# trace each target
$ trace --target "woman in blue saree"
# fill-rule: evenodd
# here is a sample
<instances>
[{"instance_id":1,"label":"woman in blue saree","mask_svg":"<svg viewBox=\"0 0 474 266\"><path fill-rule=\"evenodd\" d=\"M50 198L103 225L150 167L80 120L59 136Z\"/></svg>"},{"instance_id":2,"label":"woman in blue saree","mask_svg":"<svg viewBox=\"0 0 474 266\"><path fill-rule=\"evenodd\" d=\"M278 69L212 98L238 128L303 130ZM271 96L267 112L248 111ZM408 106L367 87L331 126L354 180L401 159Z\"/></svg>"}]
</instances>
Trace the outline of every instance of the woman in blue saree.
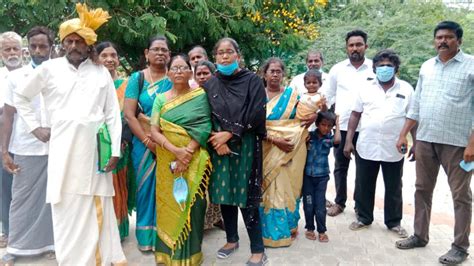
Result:
<instances>
[{"instance_id":1,"label":"woman in blue saree","mask_svg":"<svg viewBox=\"0 0 474 266\"><path fill-rule=\"evenodd\" d=\"M167 76L167 67L170 57L170 52L166 38L162 36L152 37L149 43L148 47L145 51L145 57L148 63L148 67L141 71L133 73L129 79L125 94L124 109L124 114L128 124L133 134L131 157L136 175L137 192L136 193L136 235L139 249L143 251L154 250L157 235L156 228L155 170L156 166L156 144L152 141L150 131L150 119L154 102L157 95L165 92L172 88L172 84Z\"/></svg>"}]
</instances>

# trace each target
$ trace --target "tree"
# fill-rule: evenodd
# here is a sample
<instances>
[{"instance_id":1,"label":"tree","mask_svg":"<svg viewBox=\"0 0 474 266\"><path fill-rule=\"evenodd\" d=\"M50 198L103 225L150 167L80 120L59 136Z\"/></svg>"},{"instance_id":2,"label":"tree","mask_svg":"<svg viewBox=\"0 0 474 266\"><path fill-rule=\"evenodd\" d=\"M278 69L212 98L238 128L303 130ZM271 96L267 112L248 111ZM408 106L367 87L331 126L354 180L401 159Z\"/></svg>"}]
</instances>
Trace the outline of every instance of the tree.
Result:
<instances>
[{"instance_id":1,"label":"tree","mask_svg":"<svg viewBox=\"0 0 474 266\"><path fill-rule=\"evenodd\" d=\"M355 28L360 28L366 31L369 36L368 42L369 48L366 54L369 58L373 57L378 50L385 48L392 48L399 54L402 60L400 71L400 77L415 86L418 76L419 68L424 61L436 55L433 45L433 30L437 23L444 20L454 20L461 24L464 30L463 43L462 47L463 51L472 54L474 53L474 13L467 10L447 7L440 1L359 1L345 5L330 5L319 22L320 30L320 35L310 47L312 49L318 49L322 51L325 57L325 70L329 70L331 66L347 57L345 53L345 34ZM300 65L290 66L294 69L304 67L304 60L305 52L300 52L299 56L300 60L294 60Z\"/></svg>"},{"instance_id":2,"label":"tree","mask_svg":"<svg viewBox=\"0 0 474 266\"><path fill-rule=\"evenodd\" d=\"M135 69L143 67L144 61L140 59L147 44L148 38L161 33L170 39L172 52L187 52L193 45L200 44L210 51L215 42L222 37L227 36L235 38L241 46L245 63L254 69L265 59L271 56L279 56L290 58L303 49L318 36L317 22L327 4L327 0L282 1L256 0L235 0L223 1L201 0L185 0L181 1L165 0L97 0L93 1L84 1L91 7L101 7L108 11L113 18L99 30L99 40L110 40L121 46L121 54L130 66ZM68 0L49 1L45 0L1 0L0 7L0 31L14 30L24 35L33 25L45 25L56 30L62 21L75 16L74 6L76 1Z\"/></svg>"}]
</instances>

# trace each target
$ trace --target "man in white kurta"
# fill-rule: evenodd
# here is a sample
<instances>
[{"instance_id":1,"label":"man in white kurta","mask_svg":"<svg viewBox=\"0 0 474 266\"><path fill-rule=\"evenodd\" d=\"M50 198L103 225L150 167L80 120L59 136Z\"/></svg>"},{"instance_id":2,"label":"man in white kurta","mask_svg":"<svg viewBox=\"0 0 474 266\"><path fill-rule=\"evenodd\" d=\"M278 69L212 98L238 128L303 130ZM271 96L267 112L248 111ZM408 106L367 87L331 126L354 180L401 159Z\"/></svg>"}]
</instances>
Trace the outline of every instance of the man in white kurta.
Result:
<instances>
[{"instance_id":1,"label":"man in white kurta","mask_svg":"<svg viewBox=\"0 0 474 266\"><path fill-rule=\"evenodd\" d=\"M81 21L74 19L60 25L60 39L66 51L66 56L48 61L39 66L27 79L24 86L18 88L15 92L14 99L17 110L26 123L29 130L40 139L49 139L50 148L48 170L47 201L52 205L53 225L57 260L60 265L115 265L127 263L122 250L112 200L114 193L111 170L115 168L120 153L121 121L119 106L113 82L107 69L92 62L88 57L91 51L91 45L96 41L95 28L87 28L87 25L98 25L89 21ZM105 123L108 128L111 140L112 156L105 169L98 169L97 134L99 127ZM38 94L42 94L51 129L42 128L28 103ZM81 18L90 19L87 8L79 3L76 8ZM99 25L107 21L108 15L105 11L106 16Z\"/></svg>"}]
</instances>

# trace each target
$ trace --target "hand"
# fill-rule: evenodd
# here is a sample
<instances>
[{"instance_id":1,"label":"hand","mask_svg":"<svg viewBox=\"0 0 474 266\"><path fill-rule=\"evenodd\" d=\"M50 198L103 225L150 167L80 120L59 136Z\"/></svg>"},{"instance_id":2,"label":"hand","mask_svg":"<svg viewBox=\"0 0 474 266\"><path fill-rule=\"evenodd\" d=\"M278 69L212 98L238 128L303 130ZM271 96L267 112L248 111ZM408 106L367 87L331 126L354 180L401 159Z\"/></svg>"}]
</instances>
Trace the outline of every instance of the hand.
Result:
<instances>
[{"instance_id":1,"label":"hand","mask_svg":"<svg viewBox=\"0 0 474 266\"><path fill-rule=\"evenodd\" d=\"M173 170L173 174L180 174L185 173L188 168L189 164L184 164L180 161L178 161L180 160L176 161L176 167L174 171Z\"/></svg>"},{"instance_id":2,"label":"hand","mask_svg":"<svg viewBox=\"0 0 474 266\"><path fill-rule=\"evenodd\" d=\"M227 144L225 144L221 145L218 149L216 149L217 154L220 156L222 156L227 155L231 153L231 151Z\"/></svg>"},{"instance_id":3,"label":"hand","mask_svg":"<svg viewBox=\"0 0 474 266\"><path fill-rule=\"evenodd\" d=\"M35 129L31 132L38 140L39 140L45 143L49 141L50 140L50 136L51 130L50 128L39 127Z\"/></svg>"},{"instance_id":4,"label":"hand","mask_svg":"<svg viewBox=\"0 0 474 266\"><path fill-rule=\"evenodd\" d=\"M156 154L156 143L153 141L149 141L146 146L153 154Z\"/></svg>"},{"instance_id":5,"label":"hand","mask_svg":"<svg viewBox=\"0 0 474 266\"><path fill-rule=\"evenodd\" d=\"M232 138L232 133L227 131L222 131L218 132L213 132L212 131L211 136L208 141L209 142L210 142L214 149L217 150L219 149L221 145L225 144L226 142Z\"/></svg>"},{"instance_id":6,"label":"hand","mask_svg":"<svg viewBox=\"0 0 474 266\"><path fill-rule=\"evenodd\" d=\"M104 168L103 171L105 172L109 172L113 170L117 167L117 164L119 160L119 157L115 156L114 156L110 158L107 164Z\"/></svg>"},{"instance_id":7,"label":"hand","mask_svg":"<svg viewBox=\"0 0 474 266\"><path fill-rule=\"evenodd\" d=\"M402 146L405 145L405 147L408 147L408 142L406 138L406 136L399 136L399 138L396 145L398 151L402 154L403 154L402 150Z\"/></svg>"},{"instance_id":8,"label":"hand","mask_svg":"<svg viewBox=\"0 0 474 266\"><path fill-rule=\"evenodd\" d=\"M346 142L344 147L343 152L344 156L349 159L353 159L351 157L351 153L354 154L355 154L355 150L353 145L352 142Z\"/></svg>"},{"instance_id":9,"label":"hand","mask_svg":"<svg viewBox=\"0 0 474 266\"><path fill-rule=\"evenodd\" d=\"M272 142L281 150L285 152L286 153L288 153L294 150L294 144L291 143L291 139L287 138L283 138L275 137L277 138L273 138Z\"/></svg>"},{"instance_id":10,"label":"hand","mask_svg":"<svg viewBox=\"0 0 474 266\"><path fill-rule=\"evenodd\" d=\"M416 160L415 151L416 150L416 146L414 144L410 149L408 153L407 158L409 158L409 161L412 162Z\"/></svg>"},{"instance_id":11,"label":"hand","mask_svg":"<svg viewBox=\"0 0 474 266\"><path fill-rule=\"evenodd\" d=\"M317 116L317 114L315 113L313 114L307 118L303 119L301 119L301 125L305 127L306 128L310 127L316 120Z\"/></svg>"},{"instance_id":12,"label":"hand","mask_svg":"<svg viewBox=\"0 0 474 266\"><path fill-rule=\"evenodd\" d=\"M320 99L317 103L318 109L325 111L327 108L327 100L325 96L323 94Z\"/></svg>"},{"instance_id":13,"label":"hand","mask_svg":"<svg viewBox=\"0 0 474 266\"><path fill-rule=\"evenodd\" d=\"M191 161L193 154L184 147L180 148L176 148L173 153L178 161L182 163L183 164L188 165Z\"/></svg>"},{"instance_id":14,"label":"hand","mask_svg":"<svg viewBox=\"0 0 474 266\"><path fill-rule=\"evenodd\" d=\"M2 156L3 164L3 168L8 172L12 174L17 174L20 170L19 166L15 164L14 164L13 160L9 154L8 152L4 152Z\"/></svg>"},{"instance_id":15,"label":"hand","mask_svg":"<svg viewBox=\"0 0 474 266\"><path fill-rule=\"evenodd\" d=\"M469 162L474 161L474 144L473 144L470 142L466 148L465 147L463 158L466 163Z\"/></svg>"}]
</instances>

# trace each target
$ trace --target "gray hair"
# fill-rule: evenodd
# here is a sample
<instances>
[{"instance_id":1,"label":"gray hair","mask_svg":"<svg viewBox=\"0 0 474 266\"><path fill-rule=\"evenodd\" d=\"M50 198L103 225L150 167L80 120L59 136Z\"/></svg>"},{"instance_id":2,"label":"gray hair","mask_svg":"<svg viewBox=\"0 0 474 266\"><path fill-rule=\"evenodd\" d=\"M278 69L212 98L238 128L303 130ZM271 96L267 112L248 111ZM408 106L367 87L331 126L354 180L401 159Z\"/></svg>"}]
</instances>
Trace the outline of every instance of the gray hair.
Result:
<instances>
[{"instance_id":1,"label":"gray hair","mask_svg":"<svg viewBox=\"0 0 474 266\"><path fill-rule=\"evenodd\" d=\"M10 40L18 42L21 47L22 41L22 37L18 34L16 32L10 31L8 31L1 34L0 35L0 49L2 48L4 40L5 41Z\"/></svg>"}]
</instances>

